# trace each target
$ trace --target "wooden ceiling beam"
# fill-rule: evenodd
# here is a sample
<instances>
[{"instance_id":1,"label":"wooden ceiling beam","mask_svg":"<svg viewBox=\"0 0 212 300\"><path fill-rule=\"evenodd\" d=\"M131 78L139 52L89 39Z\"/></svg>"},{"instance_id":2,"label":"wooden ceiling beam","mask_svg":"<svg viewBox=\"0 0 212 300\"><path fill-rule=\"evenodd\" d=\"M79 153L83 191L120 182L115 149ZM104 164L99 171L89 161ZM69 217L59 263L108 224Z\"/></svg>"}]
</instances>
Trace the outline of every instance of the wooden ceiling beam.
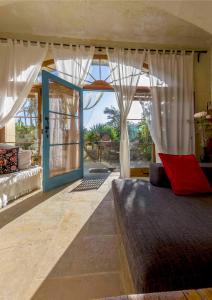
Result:
<instances>
[{"instance_id":1,"label":"wooden ceiling beam","mask_svg":"<svg viewBox=\"0 0 212 300\"><path fill-rule=\"evenodd\" d=\"M47 59L49 60L45 60L42 64L42 67L47 67L54 64L54 59ZM93 60L94 59L98 59L107 60L108 58L106 54L94 54ZM148 65L149 64L145 63L143 65L144 68L148 69Z\"/></svg>"},{"instance_id":2,"label":"wooden ceiling beam","mask_svg":"<svg viewBox=\"0 0 212 300\"><path fill-rule=\"evenodd\" d=\"M49 60L45 60L42 64L42 67L47 67L51 65L54 65L54 59L47 59ZM104 60L102 59L106 60L108 59L106 54L94 54L93 60L94 59L100 59Z\"/></svg>"},{"instance_id":3,"label":"wooden ceiling beam","mask_svg":"<svg viewBox=\"0 0 212 300\"><path fill-rule=\"evenodd\" d=\"M84 85L83 88L85 90L95 91L102 90L109 91L113 92L114 90L113 86L108 83L104 84L98 83L99 82L98 80L96 85L95 82L92 84ZM150 88L145 86L139 86L141 87L137 87L136 92L138 94L146 93L150 93ZM31 93L36 93L42 88L42 84L34 84L30 92ZM55 83L50 83L53 84ZM61 88L60 89L61 91Z\"/></svg>"},{"instance_id":4,"label":"wooden ceiling beam","mask_svg":"<svg viewBox=\"0 0 212 300\"><path fill-rule=\"evenodd\" d=\"M43 67L48 67L50 65L54 64L54 59L50 59L43 61L42 66Z\"/></svg>"}]
</instances>

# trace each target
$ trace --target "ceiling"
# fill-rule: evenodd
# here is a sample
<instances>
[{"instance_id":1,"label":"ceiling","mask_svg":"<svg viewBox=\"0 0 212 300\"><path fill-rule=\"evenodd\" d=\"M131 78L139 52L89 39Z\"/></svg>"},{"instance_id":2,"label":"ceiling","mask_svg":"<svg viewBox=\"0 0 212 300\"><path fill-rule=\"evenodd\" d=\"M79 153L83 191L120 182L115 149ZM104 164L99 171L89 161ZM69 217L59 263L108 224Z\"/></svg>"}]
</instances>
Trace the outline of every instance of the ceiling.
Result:
<instances>
[{"instance_id":1,"label":"ceiling","mask_svg":"<svg viewBox=\"0 0 212 300\"><path fill-rule=\"evenodd\" d=\"M117 0L110 1L104 0L38 0L34 1L30 0L0 0L0 36L30 39L35 38L42 40L55 41L78 41L100 45L129 45L171 47L199 48L208 47L212 44L212 21L210 28L207 18L211 14L212 6L204 9L207 14L203 14L200 4L208 1L155 1L147 0L143 1ZM204 18L204 24L200 21Z\"/></svg>"}]
</instances>

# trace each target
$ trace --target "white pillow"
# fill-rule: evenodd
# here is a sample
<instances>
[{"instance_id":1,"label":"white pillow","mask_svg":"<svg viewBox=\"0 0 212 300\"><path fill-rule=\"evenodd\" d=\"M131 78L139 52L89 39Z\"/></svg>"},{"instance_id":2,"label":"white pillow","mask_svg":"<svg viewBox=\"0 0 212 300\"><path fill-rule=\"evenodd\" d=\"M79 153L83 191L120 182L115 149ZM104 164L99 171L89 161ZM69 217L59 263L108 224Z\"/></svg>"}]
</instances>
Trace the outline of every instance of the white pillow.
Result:
<instances>
[{"instance_id":1,"label":"white pillow","mask_svg":"<svg viewBox=\"0 0 212 300\"><path fill-rule=\"evenodd\" d=\"M31 150L24 150L20 148L18 154L18 167L20 170L27 169L31 166L31 158L32 154Z\"/></svg>"}]
</instances>

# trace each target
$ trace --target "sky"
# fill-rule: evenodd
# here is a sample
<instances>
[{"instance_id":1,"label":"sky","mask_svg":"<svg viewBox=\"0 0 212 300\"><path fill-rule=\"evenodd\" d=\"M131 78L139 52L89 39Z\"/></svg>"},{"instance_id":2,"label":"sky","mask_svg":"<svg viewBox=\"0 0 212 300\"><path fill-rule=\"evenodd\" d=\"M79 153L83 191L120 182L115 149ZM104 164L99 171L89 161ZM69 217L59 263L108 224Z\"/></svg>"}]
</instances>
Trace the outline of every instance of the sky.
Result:
<instances>
[{"instance_id":1,"label":"sky","mask_svg":"<svg viewBox=\"0 0 212 300\"><path fill-rule=\"evenodd\" d=\"M84 122L84 127L89 128L96 124L102 123L106 123L107 121L107 117L104 113L104 108L113 106L118 109L117 100L116 102L115 94L112 92L104 92L103 95L100 100L95 107L89 110L84 110L83 113ZM83 94L83 98L84 108L86 103L90 93L93 95L93 99L95 99L91 102L94 103L96 98L99 94L99 92L91 92L93 93L88 92L84 92Z\"/></svg>"},{"instance_id":2,"label":"sky","mask_svg":"<svg viewBox=\"0 0 212 300\"><path fill-rule=\"evenodd\" d=\"M115 93L113 92L104 92L102 97L98 103L93 109L89 110L84 110L83 119L84 117L84 127L88 129L95 125L96 124L102 123L106 123L107 121L107 115L104 114L104 108L113 106L118 109L117 101L116 100ZM142 111L140 103L137 101L135 102L134 102L131 108L131 110L128 116L128 119L140 119ZM84 107L87 102L89 92L85 92L83 93L84 103ZM92 101L93 104L98 96L94 94L99 94L99 92L92 92L93 96L93 103Z\"/></svg>"}]
</instances>

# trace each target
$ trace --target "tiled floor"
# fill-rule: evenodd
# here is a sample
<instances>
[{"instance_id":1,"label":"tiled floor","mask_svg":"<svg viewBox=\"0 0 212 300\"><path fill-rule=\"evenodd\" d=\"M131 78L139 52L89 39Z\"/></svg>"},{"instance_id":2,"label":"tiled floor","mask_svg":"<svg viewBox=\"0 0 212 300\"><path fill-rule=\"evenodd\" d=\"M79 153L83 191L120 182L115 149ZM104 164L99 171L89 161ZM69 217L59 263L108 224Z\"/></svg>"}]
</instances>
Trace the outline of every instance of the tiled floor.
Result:
<instances>
[{"instance_id":1,"label":"tiled floor","mask_svg":"<svg viewBox=\"0 0 212 300\"><path fill-rule=\"evenodd\" d=\"M108 192L111 186L111 181L119 175L112 173L98 190L83 192L69 192L75 187L77 183L46 193L36 192L11 204L0 212L0 300L19 300L31 299L36 300L40 299L47 300L76 300L93 299L108 296L124 294L124 284L121 280L119 250L119 244L116 229L113 203Z\"/></svg>"}]
</instances>

